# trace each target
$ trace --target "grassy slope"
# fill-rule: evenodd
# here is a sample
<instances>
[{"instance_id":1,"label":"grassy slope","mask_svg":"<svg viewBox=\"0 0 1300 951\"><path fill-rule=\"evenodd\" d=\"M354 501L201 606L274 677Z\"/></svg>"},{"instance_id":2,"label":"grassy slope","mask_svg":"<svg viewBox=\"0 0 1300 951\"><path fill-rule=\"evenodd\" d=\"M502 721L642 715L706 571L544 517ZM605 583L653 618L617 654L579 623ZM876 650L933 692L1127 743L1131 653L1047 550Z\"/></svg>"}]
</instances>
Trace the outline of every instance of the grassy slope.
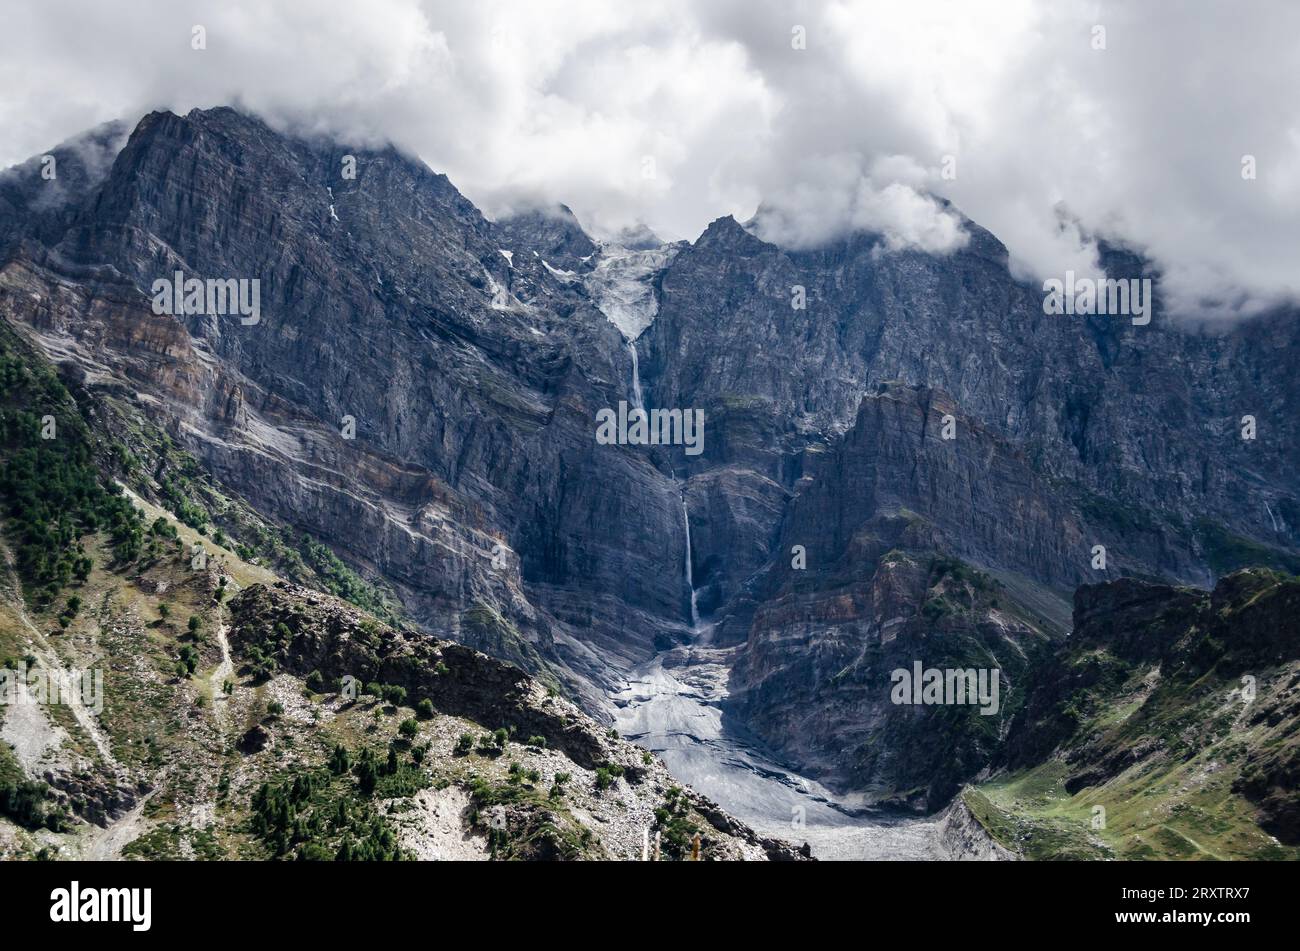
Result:
<instances>
[{"instance_id":1,"label":"grassy slope","mask_svg":"<svg viewBox=\"0 0 1300 951\"><path fill-rule=\"evenodd\" d=\"M1280 633L1288 615L1282 599L1293 595L1300 580L1261 574L1274 580L1217 609L1215 618L1186 630L1163 662L1128 663L1096 644L1073 647L1067 665L1122 671L1122 677L1099 678L1091 687L1073 692L1056 709L1077 718L1076 725L1054 755L1036 765L1000 775L964 792L965 800L993 837L1006 847L1037 859L1300 859L1300 847L1283 844L1260 827L1260 808L1234 789L1249 761L1267 755L1288 757L1300 740L1300 718L1290 694L1300 675L1300 663L1290 659L1269 667L1263 654L1237 658L1249 627L1261 624ZM1240 676L1245 669L1258 679L1258 697L1249 704L1242 701ZM1104 828L1093 828L1094 808L1104 808Z\"/></svg>"}]
</instances>

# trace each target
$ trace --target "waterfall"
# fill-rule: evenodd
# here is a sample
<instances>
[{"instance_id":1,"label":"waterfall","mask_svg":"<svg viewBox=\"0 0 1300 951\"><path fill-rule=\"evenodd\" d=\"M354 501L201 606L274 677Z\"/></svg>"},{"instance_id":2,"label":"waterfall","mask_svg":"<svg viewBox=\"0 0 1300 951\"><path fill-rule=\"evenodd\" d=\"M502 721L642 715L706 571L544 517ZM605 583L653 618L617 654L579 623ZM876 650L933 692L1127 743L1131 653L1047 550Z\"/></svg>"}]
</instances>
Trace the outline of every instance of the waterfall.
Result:
<instances>
[{"instance_id":1,"label":"waterfall","mask_svg":"<svg viewBox=\"0 0 1300 951\"><path fill-rule=\"evenodd\" d=\"M698 629L700 625L696 592L693 582L693 569L691 547L689 515L686 499L685 488L682 492L682 503L685 531L685 557L684 561L686 582L690 591L691 628L693 631Z\"/></svg>"},{"instance_id":2,"label":"waterfall","mask_svg":"<svg viewBox=\"0 0 1300 951\"><path fill-rule=\"evenodd\" d=\"M639 409L644 409L642 389L639 374L639 360L635 340L629 339L627 344L630 354L632 373L632 407Z\"/></svg>"}]
</instances>

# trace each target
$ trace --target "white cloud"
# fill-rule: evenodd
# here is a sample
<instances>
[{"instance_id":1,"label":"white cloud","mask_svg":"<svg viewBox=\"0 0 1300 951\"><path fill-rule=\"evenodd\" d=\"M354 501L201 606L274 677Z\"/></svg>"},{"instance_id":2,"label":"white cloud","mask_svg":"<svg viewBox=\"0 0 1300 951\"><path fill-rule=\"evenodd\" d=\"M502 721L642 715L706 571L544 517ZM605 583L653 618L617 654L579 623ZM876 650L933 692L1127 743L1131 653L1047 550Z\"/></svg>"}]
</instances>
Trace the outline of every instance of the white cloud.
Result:
<instances>
[{"instance_id":1,"label":"white cloud","mask_svg":"<svg viewBox=\"0 0 1300 951\"><path fill-rule=\"evenodd\" d=\"M101 120L238 102L280 124L399 144L422 155L491 215L528 197L567 204L594 230L609 231L640 218L667 237L692 237L720 213L746 218L764 204L763 233L790 244L809 245L857 227L880 231L892 245L947 251L963 242L957 218L929 196L940 194L1007 243L1019 274L1039 277L1091 268L1096 252L1087 235L1118 237L1148 252L1167 273L1166 287L1189 309L1208 299L1230 310L1251 309L1300 293L1300 120L1291 95L1300 80L1300 7L1283 1L1111 4L1069 0L919 0L897 5L867 0L669 0L633 4L586 0L386 0L269 4L255 0L143 0L119 6L83 0L10 0L0 42L0 162L12 165ZM1242 181L1239 162L1245 153L1257 157L1258 180ZM190 49L191 25L206 26L208 49ZM808 48L792 49L791 30L803 26ZM1092 48L1095 25L1106 27L1106 50ZM956 161L956 180L939 175L945 155ZM1061 206L1078 222L1062 227Z\"/></svg>"}]
</instances>

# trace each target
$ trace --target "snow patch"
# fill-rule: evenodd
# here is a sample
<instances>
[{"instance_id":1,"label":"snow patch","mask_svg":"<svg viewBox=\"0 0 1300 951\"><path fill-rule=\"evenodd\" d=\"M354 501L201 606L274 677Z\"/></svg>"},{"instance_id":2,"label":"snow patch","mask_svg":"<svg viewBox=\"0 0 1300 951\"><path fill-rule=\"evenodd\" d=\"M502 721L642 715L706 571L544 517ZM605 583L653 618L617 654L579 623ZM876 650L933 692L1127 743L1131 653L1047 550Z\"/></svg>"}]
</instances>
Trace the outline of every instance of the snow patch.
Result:
<instances>
[{"instance_id":1,"label":"snow patch","mask_svg":"<svg viewBox=\"0 0 1300 951\"><path fill-rule=\"evenodd\" d=\"M565 282L570 282L577 279L577 275L572 271L559 269L552 266L544 258L541 262L552 275Z\"/></svg>"},{"instance_id":2,"label":"snow patch","mask_svg":"<svg viewBox=\"0 0 1300 951\"><path fill-rule=\"evenodd\" d=\"M491 295L490 305L492 309L500 311L508 311L514 309L515 302L507 289L498 284L490 272L485 267L484 272L488 282Z\"/></svg>"},{"instance_id":3,"label":"snow patch","mask_svg":"<svg viewBox=\"0 0 1300 951\"><path fill-rule=\"evenodd\" d=\"M654 277L667 266L678 250L668 244L652 250L634 250L616 245L603 245L595 267L584 276L584 284L601 312L620 330L626 339L635 340L655 319L658 305L653 286Z\"/></svg>"}]
</instances>

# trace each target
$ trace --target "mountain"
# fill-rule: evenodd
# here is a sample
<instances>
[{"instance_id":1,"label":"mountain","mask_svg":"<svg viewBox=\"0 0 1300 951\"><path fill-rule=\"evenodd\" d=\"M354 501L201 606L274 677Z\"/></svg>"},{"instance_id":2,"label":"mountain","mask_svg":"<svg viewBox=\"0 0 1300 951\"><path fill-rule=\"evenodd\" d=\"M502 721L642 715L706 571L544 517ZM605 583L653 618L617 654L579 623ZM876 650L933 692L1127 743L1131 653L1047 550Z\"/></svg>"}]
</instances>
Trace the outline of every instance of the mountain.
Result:
<instances>
[{"instance_id":1,"label":"mountain","mask_svg":"<svg viewBox=\"0 0 1300 951\"><path fill-rule=\"evenodd\" d=\"M493 231L504 253L509 253L512 266L514 254L533 255L551 264L558 270L576 271L581 269L597 251L597 246L583 230L576 217L567 206L561 205L556 208L536 209L518 213L496 221L493 226Z\"/></svg>"},{"instance_id":2,"label":"mountain","mask_svg":"<svg viewBox=\"0 0 1300 951\"><path fill-rule=\"evenodd\" d=\"M964 791L961 798L1001 846L1034 858L1295 859L1300 856L1300 756L1297 752L1300 649L1293 620L1300 605L1300 580L1253 568L1221 579L1212 591L1152 584L1128 579L1080 587L1074 599L1074 635L1045 661L1008 735L996 777Z\"/></svg>"},{"instance_id":3,"label":"mountain","mask_svg":"<svg viewBox=\"0 0 1300 951\"><path fill-rule=\"evenodd\" d=\"M181 116L154 114L141 121L96 194L57 242L15 251L5 268L4 313L43 347L96 378L124 379L164 429L252 506L311 534L361 570L390 584L415 621L559 677L594 708L622 664L651 652L654 639L680 625L683 578L654 570L660 551L646 551L640 539L665 536L680 551L684 534L675 486L630 448L605 451L590 438L594 410L623 398L629 363L617 331L588 300L529 253L506 262L491 225L440 176L393 152L357 153L357 179L342 178L343 147L289 140L229 109ZM200 276L260 275L262 317L241 333L216 318L155 316L141 290L177 270ZM503 618L487 629L474 623L476 605ZM356 439L341 439L345 416L355 420ZM70 274L79 292L65 293Z\"/></svg>"},{"instance_id":4,"label":"mountain","mask_svg":"<svg viewBox=\"0 0 1300 951\"><path fill-rule=\"evenodd\" d=\"M1070 593L1080 584L1122 576L1205 584L1227 571L1255 563L1296 571L1295 421L1283 410L1298 394L1277 361L1296 351L1299 323L1293 310L1212 332L1182 323L1157 300L1156 318L1144 328L1122 319L1046 317L1040 291L1011 279L1003 246L972 222L968 247L947 257L911 252L882 253L868 233L820 251L785 252L724 217L664 270L657 319L640 339L642 386L654 404L701 406L712 427L704 455L684 458L697 600L723 642L742 644L730 688L734 718L813 776L839 788L935 807L988 762L956 739L961 755L935 755L930 773L918 775L913 731L891 732L900 715L881 686L894 661L958 655L990 647L980 631L1010 616L1011 656L1070 630ZM972 597L934 617L924 564L955 557L991 577L1000 607L992 617ZM1145 273L1134 256L1111 250L1105 264L1116 276ZM1240 417L1268 418L1268 437L1240 439ZM956 622L965 644L934 644L935 628ZM921 568L905 586L896 579L902 559ZM1006 645L992 656L1015 681ZM1106 547L1106 569L1093 567L1095 545ZM913 751L904 765L894 753Z\"/></svg>"},{"instance_id":5,"label":"mountain","mask_svg":"<svg viewBox=\"0 0 1300 951\"><path fill-rule=\"evenodd\" d=\"M42 359L6 329L0 332L4 477L1 481L9 529L0 579L0 670L6 690L0 745L0 858L174 859L639 859L647 836L656 836L664 859L687 859L697 843L702 860L798 860L793 847L759 836L670 775L662 762L597 723L566 699L510 664L404 626L393 626L331 594L285 581L204 523L192 526L112 480L141 474L139 460L103 425L108 409L82 391L76 400ZM378 597L343 567L318 560L322 571L304 570L318 588L340 583L358 601ZM46 414L56 420L58 438L29 440Z\"/></svg>"},{"instance_id":6,"label":"mountain","mask_svg":"<svg viewBox=\"0 0 1300 951\"><path fill-rule=\"evenodd\" d=\"M346 600L392 629L469 647L517 666L591 717L662 755L669 769L766 834L821 841L815 829L790 830L791 811L815 809L828 836L872 806L932 813L1000 767L1051 658L1074 643L1076 588L1127 581L1206 589L1241 567L1300 570L1296 381L1284 368L1300 351L1300 314L1287 308L1226 327L1200 327L1167 309L1155 269L1130 249L1105 248L1108 275L1156 281L1154 319L1047 316L1041 290L1012 276L1005 246L969 219L967 246L949 255L885 250L879 236L862 232L815 250L783 250L729 217L714 221L695 242L662 243L644 227L596 243L564 205L488 221L447 179L400 151L287 135L252 116L224 108L145 115L122 144L117 127L90 134L96 148L61 146L57 191L30 161L0 179L0 314L19 345L51 363L106 451L94 461L147 504L269 577ZM895 702L890 677L914 666L997 671L998 709ZM597 415L621 406L704 414L702 445L599 441ZM259 282L257 314L166 313L155 284L183 279ZM130 519L111 505L92 524Z\"/></svg>"}]
</instances>

